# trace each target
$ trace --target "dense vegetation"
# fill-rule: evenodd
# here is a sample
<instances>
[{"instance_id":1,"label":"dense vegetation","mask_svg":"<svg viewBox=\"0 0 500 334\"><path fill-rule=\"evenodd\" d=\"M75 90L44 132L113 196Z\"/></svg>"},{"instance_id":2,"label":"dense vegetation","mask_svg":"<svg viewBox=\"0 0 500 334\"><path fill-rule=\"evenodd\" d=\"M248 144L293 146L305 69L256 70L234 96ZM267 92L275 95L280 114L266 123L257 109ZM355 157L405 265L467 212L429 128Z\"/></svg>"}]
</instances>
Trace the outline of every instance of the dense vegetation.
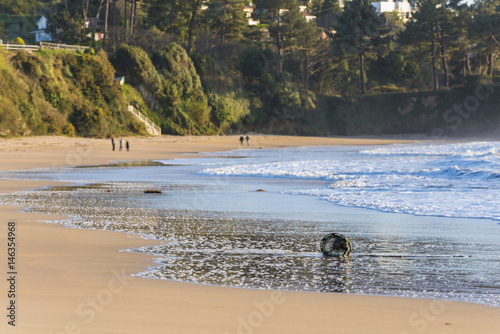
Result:
<instances>
[{"instance_id":1,"label":"dense vegetation","mask_svg":"<svg viewBox=\"0 0 500 334\"><path fill-rule=\"evenodd\" d=\"M114 82L114 71L103 50L95 56L88 54L78 54L66 52L39 52L32 54L21 52L9 56L0 49L0 103L2 107L0 118L0 135L5 136L53 134L76 135L99 137L134 133L145 134L144 126L133 120L131 115L125 112L127 104L118 84Z\"/></svg>"},{"instance_id":2,"label":"dense vegetation","mask_svg":"<svg viewBox=\"0 0 500 334\"><path fill-rule=\"evenodd\" d=\"M369 134L423 132L456 133L493 131L500 123L498 72L500 49L500 3L496 0L477 0L472 5L460 0L415 0L416 11L406 23L395 13L378 14L369 0L346 1L342 10L337 0L261 0L247 1L225 0L97 0L69 1L5 0L0 5L0 13L22 15L44 14L51 24L49 29L56 40L70 44L85 44L100 50L97 55L43 54L16 54L9 63L19 72L8 71L13 78L26 76L35 83L33 93L45 101L34 104L42 106L34 120L29 121L25 113L19 111L27 128L37 133L60 131L72 125L80 135L102 136L121 131L135 131L137 127L124 113L126 103L132 103L162 127L165 134L214 134L222 132L254 131L296 134ZM126 77L127 84L119 88L112 81L114 71ZM253 8L252 19L260 22L256 25L249 25L243 8L244 4ZM61 89L61 78L78 86L78 99L74 90ZM305 11L316 16L316 20L308 22L298 6L306 6ZM38 60L43 68L38 74L29 68ZM0 113L0 122L14 126L8 117ZM91 37L104 32L105 39L96 42ZM83 25L90 18L97 18L97 24ZM59 130L43 128L49 123ZM13 128L10 133L24 133ZM461 112L457 105L468 109Z\"/></svg>"}]
</instances>

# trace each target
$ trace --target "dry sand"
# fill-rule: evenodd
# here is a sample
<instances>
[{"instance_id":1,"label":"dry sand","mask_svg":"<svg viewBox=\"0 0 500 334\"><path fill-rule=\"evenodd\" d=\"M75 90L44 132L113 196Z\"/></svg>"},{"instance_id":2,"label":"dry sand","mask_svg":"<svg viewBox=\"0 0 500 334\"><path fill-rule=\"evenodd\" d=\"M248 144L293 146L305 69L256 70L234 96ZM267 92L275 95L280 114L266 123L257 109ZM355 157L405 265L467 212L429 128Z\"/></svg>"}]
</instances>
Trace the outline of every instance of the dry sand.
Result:
<instances>
[{"instance_id":1,"label":"dry sand","mask_svg":"<svg viewBox=\"0 0 500 334\"><path fill-rule=\"evenodd\" d=\"M21 208L0 206L0 243L1 247L0 266L2 273L0 288L0 302L4 314L0 326L0 333L252 333L500 333L500 308L457 302L434 300L318 293L281 292L230 288L137 278L129 275L153 265L153 257L149 255L118 251L157 243L125 233L67 228L59 225L43 223L38 220L59 218L18 212ZM46 137L0 140L0 169L19 169L58 166L99 164L122 160L171 158L186 153L217 151L240 148L238 137L176 137L164 136L160 138L130 138L131 152L112 152L109 140L82 139ZM257 136L252 136L250 148L316 145L377 144L396 142L401 140ZM10 288L6 254L8 222L16 222L16 298L16 327L8 326L9 302L14 299L7 297ZM0 181L0 192L7 192L53 184L45 181Z\"/></svg>"}]
</instances>

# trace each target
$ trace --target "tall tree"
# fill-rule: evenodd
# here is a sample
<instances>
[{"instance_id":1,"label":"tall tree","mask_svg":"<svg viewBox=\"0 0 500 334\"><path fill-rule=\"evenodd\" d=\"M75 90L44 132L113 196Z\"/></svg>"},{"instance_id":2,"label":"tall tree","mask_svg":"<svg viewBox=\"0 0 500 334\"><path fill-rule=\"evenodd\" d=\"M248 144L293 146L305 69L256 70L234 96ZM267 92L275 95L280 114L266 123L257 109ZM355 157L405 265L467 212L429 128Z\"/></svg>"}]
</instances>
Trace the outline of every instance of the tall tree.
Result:
<instances>
[{"instance_id":1,"label":"tall tree","mask_svg":"<svg viewBox=\"0 0 500 334\"><path fill-rule=\"evenodd\" d=\"M153 0L148 8L147 17L147 21L150 27L154 26L160 30L169 34L171 42L176 37L180 40L184 40L187 36L188 17L185 12L184 8L187 4L183 1L179 0Z\"/></svg>"},{"instance_id":2,"label":"tall tree","mask_svg":"<svg viewBox=\"0 0 500 334\"><path fill-rule=\"evenodd\" d=\"M130 38L132 38L134 33L134 29L136 21L137 5L137 1L135 0L131 0L130 16L129 33Z\"/></svg>"},{"instance_id":3,"label":"tall tree","mask_svg":"<svg viewBox=\"0 0 500 334\"><path fill-rule=\"evenodd\" d=\"M339 4L339 0L324 0L324 1L321 7L321 15L331 14L332 15L336 15L341 12L341 9Z\"/></svg>"},{"instance_id":4,"label":"tall tree","mask_svg":"<svg viewBox=\"0 0 500 334\"><path fill-rule=\"evenodd\" d=\"M399 40L404 44L411 45L415 45L426 50L430 56L432 66L433 88L435 91L439 88L437 64L440 24L440 12L441 0L418 0L416 5L418 9L413 15L413 17L405 24L406 30L399 34Z\"/></svg>"},{"instance_id":5,"label":"tall tree","mask_svg":"<svg viewBox=\"0 0 500 334\"><path fill-rule=\"evenodd\" d=\"M123 39L126 43L128 39L127 36L127 2L128 2L127 0L123 0L123 7L124 5L123 12L124 21L123 30Z\"/></svg>"},{"instance_id":6,"label":"tall tree","mask_svg":"<svg viewBox=\"0 0 500 334\"><path fill-rule=\"evenodd\" d=\"M84 21L83 30L84 36L85 34L85 29L88 18L89 9L90 5L90 0L82 0L82 10Z\"/></svg>"},{"instance_id":7,"label":"tall tree","mask_svg":"<svg viewBox=\"0 0 500 334\"><path fill-rule=\"evenodd\" d=\"M359 80L362 94L366 94L366 86L365 77L367 61L371 61L386 50L385 46L390 42L389 31L385 26L385 21L383 17L377 13L369 0L354 0L345 4L344 11L339 15L337 23L334 27L336 31L334 42L337 48L342 51L343 55L348 61L357 58L359 69Z\"/></svg>"},{"instance_id":8,"label":"tall tree","mask_svg":"<svg viewBox=\"0 0 500 334\"><path fill-rule=\"evenodd\" d=\"M81 5L78 2L68 3L68 10L66 10L65 4L61 3L56 4L53 6L49 7L47 17L50 24L47 29L55 41L71 44L78 44L85 41L84 19L82 13Z\"/></svg>"},{"instance_id":9,"label":"tall tree","mask_svg":"<svg viewBox=\"0 0 500 334\"><path fill-rule=\"evenodd\" d=\"M474 19L471 23L470 30L470 34L477 42L475 49L479 56L484 55L488 66L486 71L488 76L493 76L495 59L500 52L500 5L498 0L486 0L478 1L478 0L473 4L474 15Z\"/></svg>"},{"instance_id":10,"label":"tall tree","mask_svg":"<svg viewBox=\"0 0 500 334\"><path fill-rule=\"evenodd\" d=\"M194 33L198 19L199 13L203 4L203 0L191 0L188 5L190 5L188 7L190 10L190 15L188 31L188 39L186 48L187 54L188 52L188 55L192 48L193 43L193 39Z\"/></svg>"},{"instance_id":11,"label":"tall tree","mask_svg":"<svg viewBox=\"0 0 500 334\"><path fill-rule=\"evenodd\" d=\"M104 49L106 47L106 43L108 36L108 24L109 6L109 0L106 0L105 20L104 34L103 45Z\"/></svg>"},{"instance_id":12,"label":"tall tree","mask_svg":"<svg viewBox=\"0 0 500 334\"><path fill-rule=\"evenodd\" d=\"M243 32L248 25L243 8L243 1L225 0L215 0L210 2L204 16L208 23L210 29L219 37L221 57L223 57L223 47L227 39L228 40L232 40L241 38Z\"/></svg>"},{"instance_id":13,"label":"tall tree","mask_svg":"<svg viewBox=\"0 0 500 334\"><path fill-rule=\"evenodd\" d=\"M90 21L91 23L91 37L94 48L95 46L95 36L99 19L101 11L101 10L104 0L100 0L100 2L96 10L95 22L92 22L93 20Z\"/></svg>"},{"instance_id":14,"label":"tall tree","mask_svg":"<svg viewBox=\"0 0 500 334\"><path fill-rule=\"evenodd\" d=\"M444 85L449 88L450 84L450 76L448 62L448 52L451 45L454 41L456 35L455 30L456 30L456 26L453 21L457 14L450 9L448 3L442 2L440 6L438 6L438 38L443 71L445 80Z\"/></svg>"},{"instance_id":15,"label":"tall tree","mask_svg":"<svg viewBox=\"0 0 500 334\"><path fill-rule=\"evenodd\" d=\"M318 61L318 48L320 43L321 31L317 26L315 22L308 22L297 6L292 6L290 10L286 12L282 33L284 37L282 48L286 63L290 57L295 61L290 62L298 65L299 67L289 72L300 78L305 89L309 89L309 79Z\"/></svg>"},{"instance_id":16,"label":"tall tree","mask_svg":"<svg viewBox=\"0 0 500 334\"><path fill-rule=\"evenodd\" d=\"M287 33L292 31L286 27L294 24L290 21L293 17L289 15L290 10L294 10L298 9L298 5L297 0L256 0L254 2L257 8L258 13L257 15L261 22L269 25L269 30L275 41L276 49L279 56L283 58L284 52L284 43L288 38ZM280 62L280 73L282 70L282 62Z\"/></svg>"},{"instance_id":17,"label":"tall tree","mask_svg":"<svg viewBox=\"0 0 500 334\"><path fill-rule=\"evenodd\" d=\"M454 38L456 41L461 57L460 61L461 65L462 83L465 83L465 79L467 75L471 70L469 58L469 54L471 49L471 42L469 38L469 24L472 20L472 12L470 8L467 3L463 3L462 0L451 0L449 4L450 8L454 11L455 15L452 19L452 23L454 26Z\"/></svg>"}]
</instances>

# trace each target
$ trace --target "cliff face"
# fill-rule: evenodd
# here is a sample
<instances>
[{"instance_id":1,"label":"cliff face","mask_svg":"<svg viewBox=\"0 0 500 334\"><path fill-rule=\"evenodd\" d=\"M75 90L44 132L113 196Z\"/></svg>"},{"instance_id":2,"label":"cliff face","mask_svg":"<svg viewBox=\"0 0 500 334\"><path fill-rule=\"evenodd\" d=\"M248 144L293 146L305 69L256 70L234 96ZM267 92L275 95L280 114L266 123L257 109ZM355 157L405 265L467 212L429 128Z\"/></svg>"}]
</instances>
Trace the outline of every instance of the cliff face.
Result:
<instances>
[{"instance_id":1,"label":"cliff face","mask_svg":"<svg viewBox=\"0 0 500 334\"><path fill-rule=\"evenodd\" d=\"M144 129L127 112L127 105L118 83L114 83L114 69L110 64L105 53L101 52L96 55L45 51L29 53L25 52L10 53L0 49L0 117L0 136L12 136L58 134L100 137L132 133L144 133Z\"/></svg>"}]
</instances>

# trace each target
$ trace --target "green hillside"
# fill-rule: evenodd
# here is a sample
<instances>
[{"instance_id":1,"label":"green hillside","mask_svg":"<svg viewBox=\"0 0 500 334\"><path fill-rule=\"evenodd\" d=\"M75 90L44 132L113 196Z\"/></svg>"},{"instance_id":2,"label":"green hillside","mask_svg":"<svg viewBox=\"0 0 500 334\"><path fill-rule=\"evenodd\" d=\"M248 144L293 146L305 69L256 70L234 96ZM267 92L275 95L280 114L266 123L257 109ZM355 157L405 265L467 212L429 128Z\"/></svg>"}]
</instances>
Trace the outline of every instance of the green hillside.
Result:
<instances>
[{"instance_id":1,"label":"green hillside","mask_svg":"<svg viewBox=\"0 0 500 334\"><path fill-rule=\"evenodd\" d=\"M25 53L1 53L2 66L0 98L8 108L0 112L0 135L64 133L93 136L105 136L122 133L141 133L144 129L133 122L125 110L126 104L133 104L163 129L162 133L179 135L233 133L251 131L278 134L321 135L346 135L420 133L439 133L443 136L495 132L499 127L500 11L497 0L478 0L471 3L455 0L418 0L409 20L397 13L378 13L369 0L347 0L342 10L335 1L315 0L251 1L251 7L244 8L247 2L223 0L189 1L143 0L86 1L36 0L7 0L0 3L0 34L11 42L23 33L21 25L11 24L6 19L24 20L26 28L32 18L44 15L49 23L47 31L57 42L89 46L98 51L97 55L43 52ZM124 86L113 83L114 75L126 78ZM314 20L305 19L303 8Z\"/></svg>"},{"instance_id":2,"label":"green hillside","mask_svg":"<svg viewBox=\"0 0 500 334\"><path fill-rule=\"evenodd\" d=\"M114 82L114 71L103 50L96 55L46 51L31 53L22 52L8 53L0 49L0 105L0 136L9 136L58 134L103 137L122 134L145 133L144 128L133 119L126 110L127 104L118 84Z\"/></svg>"}]
</instances>

